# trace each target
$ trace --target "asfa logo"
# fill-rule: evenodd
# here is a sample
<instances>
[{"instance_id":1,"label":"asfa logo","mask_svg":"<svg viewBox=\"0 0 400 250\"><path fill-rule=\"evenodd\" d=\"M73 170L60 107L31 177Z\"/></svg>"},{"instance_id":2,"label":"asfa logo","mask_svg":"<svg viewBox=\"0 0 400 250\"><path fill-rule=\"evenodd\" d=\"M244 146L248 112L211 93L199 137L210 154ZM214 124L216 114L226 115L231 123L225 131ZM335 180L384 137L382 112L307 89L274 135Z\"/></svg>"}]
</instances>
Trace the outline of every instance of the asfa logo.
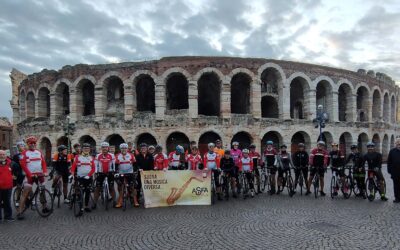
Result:
<instances>
[{"instance_id":1,"label":"asfa logo","mask_svg":"<svg viewBox=\"0 0 400 250\"><path fill-rule=\"evenodd\" d=\"M197 187L192 189L192 194L194 194L198 196L199 196L203 195L208 194L208 189L205 187Z\"/></svg>"}]
</instances>

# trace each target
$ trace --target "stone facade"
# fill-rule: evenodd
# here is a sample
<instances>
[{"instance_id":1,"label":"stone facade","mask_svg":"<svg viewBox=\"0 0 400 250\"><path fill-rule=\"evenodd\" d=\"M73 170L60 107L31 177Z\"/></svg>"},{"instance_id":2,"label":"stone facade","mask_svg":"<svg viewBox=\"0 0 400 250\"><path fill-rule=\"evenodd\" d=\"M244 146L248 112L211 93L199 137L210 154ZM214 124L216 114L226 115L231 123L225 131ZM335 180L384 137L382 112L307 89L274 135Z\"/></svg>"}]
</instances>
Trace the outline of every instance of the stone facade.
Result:
<instances>
[{"instance_id":1,"label":"stone facade","mask_svg":"<svg viewBox=\"0 0 400 250\"><path fill-rule=\"evenodd\" d=\"M0 117L0 149L12 149L12 137L13 131L12 126L8 118L4 117Z\"/></svg>"},{"instance_id":2,"label":"stone facade","mask_svg":"<svg viewBox=\"0 0 400 250\"><path fill-rule=\"evenodd\" d=\"M100 65L85 65L65 66L59 70L47 70L27 76L16 70L12 71L10 76L13 88L13 98L11 102L15 127L15 138L20 139L32 134L40 136L41 147L47 151L54 150L58 144L67 142L63 130L68 116L76 128L70 142L89 142L96 146L106 139L115 145L125 141L137 144L143 142L160 144L171 151L177 143L186 145L192 140L199 142L202 148L210 141L221 138L225 146L229 146L232 140L237 140L245 146L250 143L255 143L259 149L265 140L272 140L277 144L293 144L292 151L298 142L305 142L309 149L316 143L319 133L313 123L318 105L323 105L330 118L324 131L328 143L335 141L340 143L343 150L348 151L351 144L359 143L361 150L365 150L365 143L370 140L376 141L380 151L386 154L398 134L397 118L399 89L389 77L384 74L361 70L357 72L315 65L293 62L251 58L209 57L169 57L154 61Z\"/></svg>"}]
</instances>

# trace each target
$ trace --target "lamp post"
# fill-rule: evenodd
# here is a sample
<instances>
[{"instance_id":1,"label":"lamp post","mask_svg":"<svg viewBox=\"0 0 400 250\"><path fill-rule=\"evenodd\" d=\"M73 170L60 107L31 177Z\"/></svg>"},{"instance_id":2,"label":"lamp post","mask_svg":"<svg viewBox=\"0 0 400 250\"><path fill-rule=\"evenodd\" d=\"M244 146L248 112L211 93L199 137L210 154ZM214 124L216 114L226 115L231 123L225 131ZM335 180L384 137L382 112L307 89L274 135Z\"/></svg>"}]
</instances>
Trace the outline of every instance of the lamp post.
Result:
<instances>
[{"instance_id":1,"label":"lamp post","mask_svg":"<svg viewBox=\"0 0 400 250\"><path fill-rule=\"evenodd\" d=\"M323 107L323 105L318 105L317 110L317 116L313 121L315 124L315 128L319 128L319 133L318 140L316 141L321 141L321 140L326 142L326 139L324 135L323 134L323 128L325 128L326 124L329 120L328 113L324 112Z\"/></svg>"},{"instance_id":2,"label":"lamp post","mask_svg":"<svg viewBox=\"0 0 400 250\"><path fill-rule=\"evenodd\" d=\"M71 146L70 139L70 135L74 135L75 125L74 123L70 123L70 116L67 116L66 119L66 123L65 121L63 129L65 134L65 135L67 138L67 142L68 154L72 153L71 152Z\"/></svg>"}]
</instances>

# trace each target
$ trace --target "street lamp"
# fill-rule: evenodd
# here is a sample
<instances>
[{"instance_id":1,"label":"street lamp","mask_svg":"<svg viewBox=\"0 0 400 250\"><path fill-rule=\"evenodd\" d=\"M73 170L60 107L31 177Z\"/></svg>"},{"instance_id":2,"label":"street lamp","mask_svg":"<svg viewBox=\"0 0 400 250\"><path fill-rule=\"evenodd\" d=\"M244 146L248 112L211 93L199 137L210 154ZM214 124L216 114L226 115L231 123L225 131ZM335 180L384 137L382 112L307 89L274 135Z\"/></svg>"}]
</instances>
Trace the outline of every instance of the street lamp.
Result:
<instances>
[{"instance_id":1,"label":"street lamp","mask_svg":"<svg viewBox=\"0 0 400 250\"><path fill-rule=\"evenodd\" d=\"M68 143L67 141L68 154L71 153L70 135L74 135L75 125L74 123L70 123L70 116L67 116L66 119L66 123L64 123L64 127L63 128L66 138L67 136Z\"/></svg>"},{"instance_id":2,"label":"street lamp","mask_svg":"<svg viewBox=\"0 0 400 250\"><path fill-rule=\"evenodd\" d=\"M324 135L323 134L322 129L325 128L326 124L329 120L328 113L324 112L323 107L323 105L318 105L317 110L317 116L313 121L315 124L315 128L319 128L319 133L318 140L316 141L321 141L321 140L326 142L326 139Z\"/></svg>"}]
</instances>

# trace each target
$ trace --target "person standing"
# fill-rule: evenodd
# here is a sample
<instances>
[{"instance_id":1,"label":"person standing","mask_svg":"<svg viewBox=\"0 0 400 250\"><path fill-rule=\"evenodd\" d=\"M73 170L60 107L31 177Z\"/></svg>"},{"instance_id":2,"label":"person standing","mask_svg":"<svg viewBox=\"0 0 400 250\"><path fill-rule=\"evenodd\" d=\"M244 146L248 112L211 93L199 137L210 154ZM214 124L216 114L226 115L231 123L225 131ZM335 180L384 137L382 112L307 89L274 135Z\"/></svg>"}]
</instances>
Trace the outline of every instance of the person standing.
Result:
<instances>
[{"instance_id":1,"label":"person standing","mask_svg":"<svg viewBox=\"0 0 400 250\"><path fill-rule=\"evenodd\" d=\"M0 150L0 204L2 204L4 209L4 219L7 221L15 221L12 217L11 198L12 191L13 185L13 178L11 165L11 161L7 156L5 151L4 150ZM0 207L0 222L2 219L2 212Z\"/></svg>"},{"instance_id":2,"label":"person standing","mask_svg":"<svg viewBox=\"0 0 400 250\"><path fill-rule=\"evenodd\" d=\"M400 138L397 138L396 141L395 148L391 149L388 156L387 162L387 166L388 172L391 176L393 183L393 187L395 199L393 202L396 203L400 203Z\"/></svg>"},{"instance_id":3,"label":"person standing","mask_svg":"<svg viewBox=\"0 0 400 250\"><path fill-rule=\"evenodd\" d=\"M136 165L140 172L141 171L145 171L154 170L154 156L149 153L148 152L148 146L146 143L142 143L139 147L140 149L140 153L136 155ZM137 176L137 193L138 201L140 200L142 184L140 173Z\"/></svg>"}]
</instances>

